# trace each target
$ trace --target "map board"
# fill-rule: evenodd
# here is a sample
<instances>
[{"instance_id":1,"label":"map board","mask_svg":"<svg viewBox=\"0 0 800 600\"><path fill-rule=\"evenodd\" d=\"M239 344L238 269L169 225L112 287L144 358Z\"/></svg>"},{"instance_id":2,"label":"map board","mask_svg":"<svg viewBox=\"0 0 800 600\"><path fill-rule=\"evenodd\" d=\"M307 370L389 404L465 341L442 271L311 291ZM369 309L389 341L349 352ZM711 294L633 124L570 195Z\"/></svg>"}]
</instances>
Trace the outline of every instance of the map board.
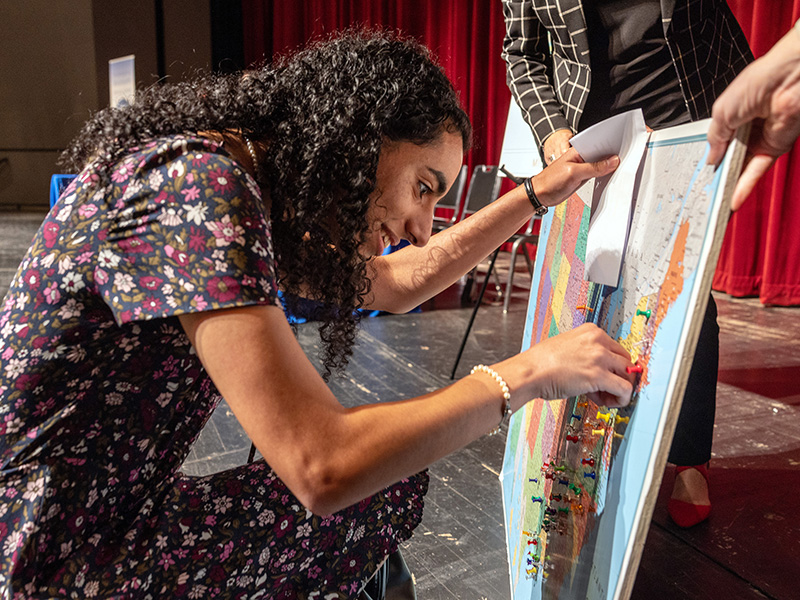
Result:
<instances>
[{"instance_id":1,"label":"map board","mask_svg":"<svg viewBox=\"0 0 800 600\"><path fill-rule=\"evenodd\" d=\"M718 169L706 165L708 120L651 133L634 195L630 230L618 286L599 285L583 280L592 188L587 185L543 218L523 341L523 348L591 320L621 343L642 368L631 404L623 409L602 408L581 397L546 402L539 399L528 404L511 418L501 478L512 595L513 600L550 599L622 600L629 598L660 483L709 293L714 269L729 213L729 199L744 156L744 145L735 141Z\"/></svg>"}]
</instances>

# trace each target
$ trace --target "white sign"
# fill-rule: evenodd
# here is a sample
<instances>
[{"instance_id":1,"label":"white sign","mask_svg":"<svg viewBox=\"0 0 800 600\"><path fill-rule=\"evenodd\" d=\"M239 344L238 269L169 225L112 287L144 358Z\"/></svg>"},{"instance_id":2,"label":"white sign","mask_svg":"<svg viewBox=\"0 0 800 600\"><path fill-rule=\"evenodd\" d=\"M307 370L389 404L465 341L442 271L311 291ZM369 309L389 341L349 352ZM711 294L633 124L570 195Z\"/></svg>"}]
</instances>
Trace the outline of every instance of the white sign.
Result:
<instances>
[{"instance_id":1,"label":"white sign","mask_svg":"<svg viewBox=\"0 0 800 600\"><path fill-rule=\"evenodd\" d=\"M122 107L134 102L136 86L135 73L135 55L129 55L109 60L109 85L110 107Z\"/></svg>"},{"instance_id":2,"label":"white sign","mask_svg":"<svg viewBox=\"0 0 800 600\"><path fill-rule=\"evenodd\" d=\"M509 109L499 164L516 177L530 177L540 172L544 168L537 148L537 144L528 124L524 121L521 110L512 98Z\"/></svg>"}]
</instances>

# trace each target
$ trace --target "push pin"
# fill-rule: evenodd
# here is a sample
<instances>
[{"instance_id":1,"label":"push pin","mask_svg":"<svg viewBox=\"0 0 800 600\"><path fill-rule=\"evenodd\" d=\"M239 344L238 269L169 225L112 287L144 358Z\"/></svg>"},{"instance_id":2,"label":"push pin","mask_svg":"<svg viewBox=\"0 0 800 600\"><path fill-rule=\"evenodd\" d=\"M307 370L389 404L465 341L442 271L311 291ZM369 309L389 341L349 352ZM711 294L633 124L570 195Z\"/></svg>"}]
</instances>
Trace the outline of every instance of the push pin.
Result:
<instances>
[{"instance_id":1,"label":"push pin","mask_svg":"<svg viewBox=\"0 0 800 600\"><path fill-rule=\"evenodd\" d=\"M567 486L570 483L568 479L562 478L559 479L559 484Z\"/></svg>"},{"instance_id":2,"label":"push pin","mask_svg":"<svg viewBox=\"0 0 800 600\"><path fill-rule=\"evenodd\" d=\"M538 541L536 540L528 540L528 545L531 545L538 546Z\"/></svg>"},{"instance_id":3,"label":"push pin","mask_svg":"<svg viewBox=\"0 0 800 600\"><path fill-rule=\"evenodd\" d=\"M592 432L593 435L605 435L605 430L603 429L593 429Z\"/></svg>"},{"instance_id":4,"label":"push pin","mask_svg":"<svg viewBox=\"0 0 800 600\"><path fill-rule=\"evenodd\" d=\"M626 416L627 417L615 416L615 424L624 423L629 423L630 417Z\"/></svg>"},{"instance_id":5,"label":"push pin","mask_svg":"<svg viewBox=\"0 0 800 600\"><path fill-rule=\"evenodd\" d=\"M624 438L624 434L615 432L613 433L613 437L617 439L621 439Z\"/></svg>"},{"instance_id":6,"label":"push pin","mask_svg":"<svg viewBox=\"0 0 800 600\"><path fill-rule=\"evenodd\" d=\"M580 441L580 437L576 435L567 435L566 438L567 441L571 441L572 442L577 443Z\"/></svg>"},{"instance_id":7,"label":"push pin","mask_svg":"<svg viewBox=\"0 0 800 600\"><path fill-rule=\"evenodd\" d=\"M594 309L586 305L580 305L575 308L578 310L585 310L591 312L593 312Z\"/></svg>"},{"instance_id":8,"label":"push pin","mask_svg":"<svg viewBox=\"0 0 800 600\"><path fill-rule=\"evenodd\" d=\"M571 415L571 419L576 419L580 420L582 419L582 415L579 415L574 413Z\"/></svg>"},{"instance_id":9,"label":"push pin","mask_svg":"<svg viewBox=\"0 0 800 600\"><path fill-rule=\"evenodd\" d=\"M611 417L611 413L605 413L598 411L597 415L597 419L601 419L602 420L607 424L608 424Z\"/></svg>"},{"instance_id":10,"label":"push pin","mask_svg":"<svg viewBox=\"0 0 800 600\"><path fill-rule=\"evenodd\" d=\"M588 401L581 401L576 404L577 407L587 407L588 405Z\"/></svg>"},{"instance_id":11,"label":"push pin","mask_svg":"<svg viewBox=\"0 0 800 600\"><path fill-rule=\"evenodd\" d=\"M547 479L554 480L555 476L555 474L551 472L547 472L546 474L545 472L545 479Z\"/></svg>"},{"instance_id":12,"label":"push pin","mask_svg":"<svg viewBox=\"0 0 800 600\"><path fill-rule=\"evenodd\" d=\"M562 465L558 467L553 467L553 470L557 472L562 472L566 470L566 467Z\"/></svg>"},{"instance_id":13,"label":"push pin","mask_svg":"<svg viewBox=\"0 0 800 600\"><path fill-rule=\"evenodd\" d=\"M587 478L587 477L589 478L596 479L596 476L594 472L589 472L591 473L584 473L584 477Z\"/></svg>"},{"instance_id":14,"label":"push pin","mask_svg":"<svg viewBox=\"0 0 800 600\"><path fill-rule=\"evenodd\" d=\"M560 512L567 514L569 513L569 507L559 507L557 510Z\"/></svg>"},{"instance_id":15,"label":"push pin","mask_svg":"<svg viewBox=\"0 0 800 600\"><path fill-rule=\"evenodd\" d=\"M636 314L636 316L645 316L646 320L647 322L651 316L651 310L649 309L645 310L637 309Z\"/></svg>"},{"instance_id":16,"label":"push pin","mask_svg":"<svg viewBox=\"0 0 800 600\"><path fill-rule=\"evenodd\" d=\"M559 494L552 494L550 498L555 501L560 501L562 500L562 496Z\"/></svg>"},{"instance_id":17,"label":"push pin","mask_svg":"<svg viewBox=\"0 0 800 600\"><path fill-rule=\"evenodd\" d=\"M639 364L634 364L636 365L628 366L626 368L626 372L629 373L642 373L643 369L643 367Z\"/></svg>"},{"instance_id":18,"label":"push pin","mask_svg":"<svg viewBox=\"0 0 800 600\"><path fill-rule=\"evenodd\" d=\"M538 479L536 478L529 478L529 482L531 482L538 483Z\"/></svg>"},{"instance_id":19,"label":"push pin","mask_svg":"<svg viewBox=\"0 0 800 600\"><path fill-rule=\"evenodd\" d=\"M580 495L581 494L583 490L579 486L575 484L571 484L569 487L576 495Z\"/></svg>"},{"instance_id":20,"label":"push pin","mask_svg":"<svg viewBox=\"0 0 800 600\"><path fill-rule=\"evenodd\" d=\"M592 458L588 459L582 459L582 464L592 466L590 467L594 467L595 463L595 460Z\"/></svg>"},{"instance_id":21,"label":"push pin","mask_svg":"<svg viewBox=\"0 0 800 600\"><path fill-rule=\"evenodd\" d=\"M543 503L543 498L541 497L532 496L532 501L535 503Z\"/></svg>"}]
</instances>

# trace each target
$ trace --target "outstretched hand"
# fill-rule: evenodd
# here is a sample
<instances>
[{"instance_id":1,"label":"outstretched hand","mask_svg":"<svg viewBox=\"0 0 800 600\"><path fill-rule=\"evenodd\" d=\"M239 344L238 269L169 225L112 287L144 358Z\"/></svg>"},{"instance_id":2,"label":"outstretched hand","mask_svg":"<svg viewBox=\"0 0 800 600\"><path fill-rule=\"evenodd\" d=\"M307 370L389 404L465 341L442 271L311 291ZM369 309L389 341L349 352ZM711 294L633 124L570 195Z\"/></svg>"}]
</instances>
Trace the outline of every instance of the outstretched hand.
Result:
<instances>
[{"instance_id":1,"label":"outstretched hand","mask_svg":"<svg viewBox=\"0 0 800 600\"><path fill-rule=\"evenodd\" d=\"M791 149L800 132L800 34L795 26L765 55L744 69L716 101L712 110L712 121L708 134L710 149L707 163L717 165L723 157L728 144L740 125L752 121L753 125L748 144L748 154L745 166L734 190L731 208L736 211L743 203L758 181L769 169L778 157Z\"/></svg>"},{"instance_id":2,"label":"outstretched hand","mask_svg":"<svg viewBox=\"0 0 800 600\"><path fill-rule=\"evenodd\" d=\"M564 201L586 181L592 178L604 176L614 171L619 166L619 157L615 155L596 162L584 162L575 148L569 148L563 155L548 166L532 179L534 190L541 203L546 206L554 206Z\"/></svg>"},{"instance_id":3,"label":"outstretched hand","mask_svg":"<svg viewBox=\"0 0 800 600\"><path fill-rule=\"evenodd\" d=\"M545 399L560 399L584 394L596 404L614 407L625 406L630 402L636 374L627 372L626 368L632 366L630 354L619 344L594 324L586 323L568 332L563 333L536 344L526 351L498 365L498 370L507 373L507 380L515 391L513 396L521 397L523 401L539 397Z\"/></svg>"}]
</instances>

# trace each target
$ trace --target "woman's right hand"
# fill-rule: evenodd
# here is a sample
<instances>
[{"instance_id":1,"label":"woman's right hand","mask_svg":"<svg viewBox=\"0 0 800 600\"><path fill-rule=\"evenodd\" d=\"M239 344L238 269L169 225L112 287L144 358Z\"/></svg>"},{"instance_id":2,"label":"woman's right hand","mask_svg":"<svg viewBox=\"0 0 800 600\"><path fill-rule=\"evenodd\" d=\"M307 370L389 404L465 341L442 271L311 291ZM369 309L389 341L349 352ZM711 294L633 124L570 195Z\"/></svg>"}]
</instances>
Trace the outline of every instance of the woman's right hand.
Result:
<instances>
[{"instance_id":1,"label":"woman's right hand","mask_svg":"<svg viewBox=\"0 0 800 600\"><path fill-rule=\"evenodd\" d=\"M570 139L574 135L570 129L559 129L547 137L543 145L544 158L547 166L553 163L570 149Z\"/></svg>"},{"instance_id":2,"label":"woman's right hand","mask_svg":"<svg viewBox=\"0 0 800 600\"><path fill-rule=\"evenodd\" d=\"M523 352L493 367L505 378L512 390L512 405L515 410L533 398L556 399L572 397L584 394L595 404L614 407L625 406L630 402L637 374L627 372L626 368L632 366L630 354L619 344L593 323L586 323L572 330L540 342Z\"/></svg>"},{"instance_id":3,"label":"woman's right hand","mask_svg":"<svg viewBox=\"0 0 800 600\"><path fill-rule=\"evenodd\" d=\"M564 201L585 182L592 178L604 176L614 171L619 166L619 157L615 155L596 162L589 163L585 162L574 148L569 148L562 156L532 178L534 191L542 204L546 206L554 206Z\"/></svg>"}]
</instances>

